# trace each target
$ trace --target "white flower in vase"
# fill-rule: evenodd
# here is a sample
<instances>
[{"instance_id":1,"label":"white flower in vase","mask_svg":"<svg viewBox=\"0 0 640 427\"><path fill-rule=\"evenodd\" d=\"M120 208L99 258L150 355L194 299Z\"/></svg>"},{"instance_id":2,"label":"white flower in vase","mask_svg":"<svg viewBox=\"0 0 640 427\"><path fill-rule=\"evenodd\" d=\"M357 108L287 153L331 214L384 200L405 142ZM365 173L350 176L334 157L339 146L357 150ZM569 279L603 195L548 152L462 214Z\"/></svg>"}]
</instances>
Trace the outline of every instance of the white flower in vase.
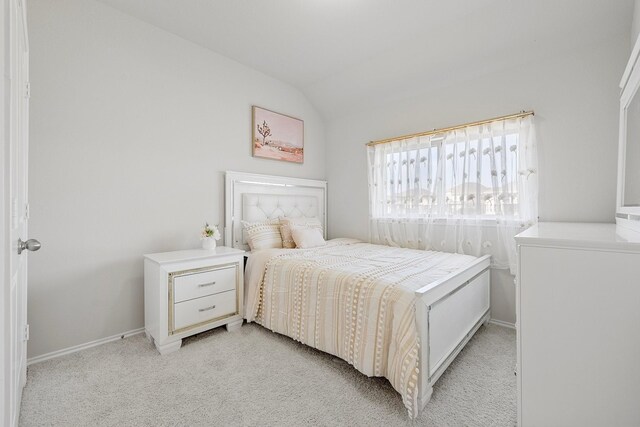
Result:
<instances>
[{"instance_id":1,"label":"white flower in vase","mask_svg":"<svg viewBox=\"0 0 640 427\"><path fill-rule=\"evenodd\" d=\"M217 225L210 226L207 222L201 232L201 237L202 245L203 249L212 250L216 249L216 241L220 239L221 235Z\"/></svg>"}]
</instances>

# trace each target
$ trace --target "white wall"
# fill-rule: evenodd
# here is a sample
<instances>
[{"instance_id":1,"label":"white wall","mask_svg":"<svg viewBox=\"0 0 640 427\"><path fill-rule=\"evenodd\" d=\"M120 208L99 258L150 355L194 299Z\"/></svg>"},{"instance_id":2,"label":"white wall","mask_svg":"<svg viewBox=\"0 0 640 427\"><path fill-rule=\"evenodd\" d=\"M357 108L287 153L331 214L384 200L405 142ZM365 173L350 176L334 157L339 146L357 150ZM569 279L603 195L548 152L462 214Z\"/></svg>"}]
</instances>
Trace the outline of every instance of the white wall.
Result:
<instances>
[{"instance_id":1,"label":"white wall","mask_svg":"<svg viewBox=\"0 0 640 427\"><path fill-rule=\"evenodd\" d=\"M367 238L367 182L364 143L370 140L535 108L541 148L541 220L612 221L614 212L617 127L618 84L629 51L628 34L593 46L515 66L419 94L381 107L370 108L327 122L326 151L323 121L297 89L91 0L29 1L32 87L30 188L32 205L31 236L42 240L43 249L30 257L29 321L31 326L29 358L143 326L142 253L197 247L199 227L203 221L223 222L223 171L228 169L329 180L329 235ZM250 106L255 104L305 119L305 165L251 158ZM504 271L494 272L492 283L493 318L509 322L515 321L513 278ZM634 35L638 33L639 19L634 19Z\"/></svg>"},{"instance_id":2,"label":"white wall","mask_svg":"<svg viewBox=\"0 0 640 427\"><path fill-rule=\"evenodd\" d=\"M42 241L42 251L30 255L29 299L30 357L94 340L143 326L143 253L198 247L198 230L205 220L215 224L223 221L223 170L233 170L321 179L325 178L324 122L298 90L168 33L127 16L93 0L33 0L29 2L32 83L30 168L31 222L30 236ZM305 163L301 165L251 157L251 108L253 104L298 117L305 121Z\"/></svg>"},{"instance_id":3,"label":"white wall","mask_svg":"<svg viewBox=\"0 0 640 427\"><path fill-rule=\"evenodd\" d=\"M630 48L632 48L635 43L640 32L640 0L635 0L631 26L631 43Z\"/></svg>"},{"instance_id":4,"label":"white wall","mask_svg":"<svg viewBox=\"0 0 640 427\"><path fill-rule=\"evenodd\" d=\"M380 107L362 110L355 115L327 122L327 176L329 183L329 233L331 237L344 236L368 238L368 199L365 143L372 140L452 125L531 109L535 110L540 152L540 221L582 221L613 222L615 211L618 103L619 90L617 86L625 66L629 48L628 34L622 34L599 45L567 52L561 56L543 58L464 81L452 86L420 95L416 86L416 96ZM492 314L494 318L511 323L515 322L515 295L512 277L504 272L495 272L492 282Z\"/></svg>"}]
</instances>

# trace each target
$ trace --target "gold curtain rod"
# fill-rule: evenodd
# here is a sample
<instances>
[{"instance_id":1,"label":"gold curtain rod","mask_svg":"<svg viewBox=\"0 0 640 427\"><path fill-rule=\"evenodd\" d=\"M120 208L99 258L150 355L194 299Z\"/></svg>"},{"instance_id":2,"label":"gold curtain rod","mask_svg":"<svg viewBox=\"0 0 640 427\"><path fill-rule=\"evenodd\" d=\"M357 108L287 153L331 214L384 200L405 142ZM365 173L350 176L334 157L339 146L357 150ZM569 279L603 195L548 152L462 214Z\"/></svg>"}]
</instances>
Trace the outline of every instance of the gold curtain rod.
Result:
<instances>
[{"instance_id":1,"label":"gold curtain rod","mask_svg":"<svg viewBox=\"0 0 640 427\"><path fill-rule=\"evenodd\" d=\"M529 116L530 115L535 115L534 111L521 111L523 112L493 118L459 125L417 133L379 140L373 141L366 144L368 146L372 146L391 142L411 138L439 134L472 126L477 126L487 124L496 121L505 120Z\"/></svg>"}]
</instances>

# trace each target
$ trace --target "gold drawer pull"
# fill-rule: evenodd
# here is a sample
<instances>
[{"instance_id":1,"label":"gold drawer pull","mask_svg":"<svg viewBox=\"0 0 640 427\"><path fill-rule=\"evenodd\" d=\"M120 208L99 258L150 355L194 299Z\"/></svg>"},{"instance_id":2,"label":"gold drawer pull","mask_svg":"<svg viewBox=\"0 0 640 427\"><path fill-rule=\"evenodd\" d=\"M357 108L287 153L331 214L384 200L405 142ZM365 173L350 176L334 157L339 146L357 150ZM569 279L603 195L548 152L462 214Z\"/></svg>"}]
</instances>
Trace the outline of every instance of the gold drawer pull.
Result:
<instances>
[{"instance_id":1,"label":"gold drawer pull","mask_svg":"<svg viewBox=\"0 0 640 427\"><path fill-rule=\"evenodd\" d=\"M199 312L202 312L211 310L216 308L216 305L212 305L212 306L204 308L199 309Z\"/></svg>"},{"instance_id":2,"label":"gold drawer pull","mask_svg":"<svg viewBox=\"0 0 640 427\"><path fill-rule=\"evenodd\" d=\"M203 284L199 284L198 287L205 287L214 285L217 283L214 281L212 282Z\"/></svg>"}]
</instances>

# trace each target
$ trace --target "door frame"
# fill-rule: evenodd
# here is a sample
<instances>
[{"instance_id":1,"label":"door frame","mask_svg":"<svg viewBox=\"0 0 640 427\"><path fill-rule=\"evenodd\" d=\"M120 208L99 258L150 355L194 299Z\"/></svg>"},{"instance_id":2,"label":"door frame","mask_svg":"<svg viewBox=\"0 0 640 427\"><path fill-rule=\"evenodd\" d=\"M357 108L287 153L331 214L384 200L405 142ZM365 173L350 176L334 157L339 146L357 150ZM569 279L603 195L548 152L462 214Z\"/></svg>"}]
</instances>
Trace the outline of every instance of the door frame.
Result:
<instances>
[{"instance_id":1,"label":"door frame","mask_svg":"<svg viewBox=\"0 0 640 427\"><path fill-rule=\"evenodd\" d=\"M2 279L2 289L0 293L0 307L2 311L0 318L0 344L1 348L0 355L0 382L2 386L0 390L0 422L4 425L11 425L13 421L9 419L10 415L9 404L7 400L9 395L10 379L11 373L7 353L10 347L10 335L6 328L10 325L8 305L9 301L9 260L10 242L8 242L9 231L9 192L7 187L9 180L9 132L7 128L7 106L10 102L10 91L8 71L8 45L9 39L8 35L9 29L8 20L10 16L8 0L3 0L0 10L0 42L2 46L2 54L0 59L3 75L0 91L2 95L2 103L0 107L0 127L3 131L0 155L0 164L2 168L0 175L0 220L2 224L0 228L0 275Z\"/></svg>"}]
</instances>

